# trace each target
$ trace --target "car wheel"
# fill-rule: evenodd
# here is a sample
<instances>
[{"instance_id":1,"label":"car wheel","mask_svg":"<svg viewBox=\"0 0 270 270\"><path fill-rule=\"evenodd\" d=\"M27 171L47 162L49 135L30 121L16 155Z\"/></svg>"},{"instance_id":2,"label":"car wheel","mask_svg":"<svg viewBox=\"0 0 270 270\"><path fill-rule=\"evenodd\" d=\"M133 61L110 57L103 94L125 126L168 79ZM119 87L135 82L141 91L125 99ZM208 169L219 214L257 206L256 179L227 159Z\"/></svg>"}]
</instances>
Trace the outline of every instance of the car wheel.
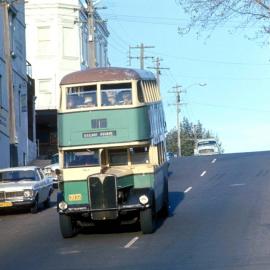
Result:
<instances>
[{"instance_id":1,"label":"car wheel","mask_svg":"<svg viewBox=\"0 0 270 270\"><path fill-rule=\"evenodd\" d=\"M30 209L30 211L32 214L36 214L38 212L39 208L38 201L38 197L36 197L34 202Z\"/></svg>"},{"instance_id":2,"label":"car wheel","mask_svg":"<svg viewBox=\"0 0 270 270\"><path fill-rule=\"evenodd\" d=\"M51 199L50 201L50 194L49 196L44 202L44 206L45 208L49 208L50 206Z\"/></svg>"},{"instance_id":3,"label":"car wheel","mask_svg":"<svg viewBox=\"0 0 270 270\"><path fill-rule=\"evenodd\" d=\"M64 214L60 214L59 217L60 230L63 237L64 238L70 238L74 236L75 232L75 226L73 224L71 216L66 215Z\"/></svg>"},{"instance_id":4,"label":"car wheel","mask_svg":"<svg viewBox=\"0 0 270 270\"><path fill-rule=\"evenodd\" d=\"M143 234L150 234L154 232L156 227L156 217L155 208L154 204L151 207L140 211L140 222L141 230ZM154 200L152 201L154 202Z\"/></svg>"},{"instance_id":5,"label":"car wheel","mask_svg":"<svg viewBox=\"0 0 270 270\"><path fill-rule=\"evenodd\" d=\"M51 195L53 191L54 190L50 190L49 193L48 197L44 202L44 206L45 208L49 208L50 206L51 199Z\"/></svg>"}]
</instances>

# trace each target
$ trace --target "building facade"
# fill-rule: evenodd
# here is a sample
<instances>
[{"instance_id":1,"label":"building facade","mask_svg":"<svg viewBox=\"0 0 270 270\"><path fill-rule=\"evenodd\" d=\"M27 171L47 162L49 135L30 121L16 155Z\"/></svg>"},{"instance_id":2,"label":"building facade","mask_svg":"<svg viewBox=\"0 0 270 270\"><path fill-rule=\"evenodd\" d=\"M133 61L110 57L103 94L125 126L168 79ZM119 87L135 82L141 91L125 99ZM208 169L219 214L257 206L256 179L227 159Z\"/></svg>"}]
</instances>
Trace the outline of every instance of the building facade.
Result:
<instances>
[{"instance_id":1,"label":"building facade","mask_svg":"<svg viewBox=\"0 0 270 270\"><path fill-rule=\"evenodd\" d=\"M26 26L27 48L27 59L31 62L33 69L33 77L35 80L36 98L37 130L38 148L41 156L49 156L53 154L57 151L57 109L59 102L59 84L63 76L71 72L88 68L89 58L89 47L88 14L86 4L84 0L28 0L26 4ZM107 39L109 34L105 23L100 20L96 28L96 57L98 66L108 66L107 49Z\"/></svg>"},{"instance_id":2,"label":"building facade","mask_svg":"<svg viewBox=\"0 0 270 270\"><path fill-rule=\"evenodd\" d=\"M34 87L31 83L31 77L27 73L25 33L25 20L24 5L23 1L13 1L13 4L9 4L9 1L2 1L0 4L0 38L2 46L0 46L0 147L1 151L0 160L0 168L12 166L26 165L36 158L36 150L35 125L33 121L35 112L34 107Z\"/></svg>"}]
</instances>

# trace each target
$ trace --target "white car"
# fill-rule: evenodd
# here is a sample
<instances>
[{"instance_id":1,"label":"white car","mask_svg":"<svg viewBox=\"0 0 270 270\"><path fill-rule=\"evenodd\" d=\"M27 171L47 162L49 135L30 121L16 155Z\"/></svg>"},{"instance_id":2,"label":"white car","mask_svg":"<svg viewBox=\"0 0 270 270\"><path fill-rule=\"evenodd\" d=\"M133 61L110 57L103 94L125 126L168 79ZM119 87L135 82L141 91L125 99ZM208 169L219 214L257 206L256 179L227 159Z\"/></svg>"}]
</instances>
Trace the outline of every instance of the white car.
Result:
<instances>
[{"instance_id":1,"label":"white car","mask_svg":"<svg viewBox=\"0 0 270 270\"><path fill-rule=\"evenodd\" d=\"M216 139L214 138L209 138L207 139L198 139L195 145L194 154L195 155L210 155L221 154L221 150L219 145Z\"/></svg>"},{"instance_id":2,"label":"white car","mask_svg":"<svg viewBox=\"0 0 270 270\"><path fill-rule=\"evenodd\" d=\"M35 166L24 166L22 167L16 167L10 168L0 169L0 210L3 209L24 207L28 207L32 213L37 213L41 203L44 203L45 207L50 207L50 198L53 191L53 182L51 178L45 176L40 168Z\"/></svg>"},{"instance_id":3,"label":"white car","mask_svg":"<svg viewBox=\"0 0 270 270\"><path fill-rule=\"evenodd\" d=\"M59 163L53 163L55 164L51 164L44 167L43 170L44 174L48 177L50 177L53 181L54 186L57 187L58 185L58 179L56 173L56 169L59 169Z\"/></svg>"},{"instance_id":4,"label":"white car","mask_svg":"<svg viewBox=\"0 0 270 270\"><path fill-rule=\"evenodd\" d=\"M52 178L53 179L54 187L58 187L58 178L56 174L56 169L59 169L59 156L57 152L56 154L52 155L51 160L51 164L44 167L43 170L44 174L47 176Z\"/></svg>"}]
</instances>

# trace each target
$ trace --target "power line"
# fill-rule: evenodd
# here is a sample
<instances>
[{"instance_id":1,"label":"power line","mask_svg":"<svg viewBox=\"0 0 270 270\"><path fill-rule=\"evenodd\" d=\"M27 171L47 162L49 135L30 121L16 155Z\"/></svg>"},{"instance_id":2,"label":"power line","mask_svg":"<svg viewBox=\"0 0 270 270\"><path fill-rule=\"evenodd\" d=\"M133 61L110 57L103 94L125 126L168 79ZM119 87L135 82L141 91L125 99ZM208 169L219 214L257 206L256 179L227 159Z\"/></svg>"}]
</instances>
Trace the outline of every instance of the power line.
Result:
<instances>
[{"instance_id":1,"label":"power line","mask_svg":"<svg viewBox=\"0 0 270 270\"><path fill-rule=\"evenodd\" d=\"M180 18L160 17L137 16L120 14L116 15L115 14L105 13L106 16L111 20L128 22L135 23L142 23L153 24L178 26L180 22L181 23L189 23L189 20L187 19ZM235 21L229 21L235 24L233 25L232 25L228 23L225 25L216 25L213 21L213 26L215 26L215 28L224 29L229 29L233 28L240 29L246 29L255 28L259 29L261 27L254 25L243 25L243 23ZM200 26L195 25L194 28L200 28Z\"/></svg>"},{"instance_id":2,"label":"power line","mask_svg":"<svg viewBox=\"0 0 270 270\"><path fill-rule=\"evenodd\" d=\"M202 59L198 58L187 57L174 55L165 54L161 52L155 51L154 53L165 56L169 58L178 59L183 61L198 62L213 64L220 64L229 65L233 65L254 66L270 66L270 63L259 63L241 62L237 62L221 60Z\"/></svg>"},{"instance_id":3,"label":"power line","mask_svg":"<svg viewBox=\"0 0 270 270\"><path fill-rule=\"evenodd\" d=\"M190 102L190 104L196 104L196 105L212 107L222 109L231 109L244 111L248 111L262 113L269 113L270 111L270 110L265 110L259 109L248 107L237 107L228 105L212 104L204 103L194 102Z\"/></svg>"}]
</instances>

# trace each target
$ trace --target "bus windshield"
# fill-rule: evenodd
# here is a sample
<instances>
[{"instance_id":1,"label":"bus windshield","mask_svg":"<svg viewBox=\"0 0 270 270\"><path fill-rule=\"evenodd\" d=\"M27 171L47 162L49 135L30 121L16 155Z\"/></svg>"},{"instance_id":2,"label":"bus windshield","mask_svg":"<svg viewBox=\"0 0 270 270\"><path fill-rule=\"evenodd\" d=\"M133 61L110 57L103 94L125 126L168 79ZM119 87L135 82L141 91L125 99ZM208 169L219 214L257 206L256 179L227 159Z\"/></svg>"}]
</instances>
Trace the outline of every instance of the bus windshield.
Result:
<instances>
[{"instance_id":1,"label":"bus windshield","mask_svg":"<svg viewBox=\"0 0 270 270\"><path fill-rule=\"evenodd\" d=\"M73 150L65 151L64 156L65 164L65 168L76 167L96 166L99 166L99 153L97 149L93 150L88 149L84 150Z\"/></svg>"}]
</instances>

